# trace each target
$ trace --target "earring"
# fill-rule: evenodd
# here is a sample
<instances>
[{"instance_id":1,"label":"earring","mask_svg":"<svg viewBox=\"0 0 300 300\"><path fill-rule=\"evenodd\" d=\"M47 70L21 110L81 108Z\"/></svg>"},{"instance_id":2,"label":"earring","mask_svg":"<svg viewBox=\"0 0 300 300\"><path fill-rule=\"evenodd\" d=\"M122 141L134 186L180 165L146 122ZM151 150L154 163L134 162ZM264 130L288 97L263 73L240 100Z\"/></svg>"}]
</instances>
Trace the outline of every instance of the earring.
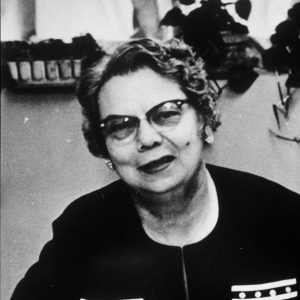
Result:
<instances>
[{"instance_id":1,"label":"earring","mask_svg":"<svg viewBox=\"0 0 300 300\"><path fill-rule=\"evenodd\" d=\"M214 140L214 137L213 132L210 126L206 126L204 130L204 135L205 139L204 139L207 144L212 144Z\"/></svg>"},{"instance_id":2,"label":"earring","mask_svg":"<svg viewBox=\"0 0 300 300\"><path fill-rule=\"evenodd\" d=\"M114 171L115 169L113 164L111 160L107 159L106 158L105 163L106 165L109 170Z\"/></svg>"}]
</instances>

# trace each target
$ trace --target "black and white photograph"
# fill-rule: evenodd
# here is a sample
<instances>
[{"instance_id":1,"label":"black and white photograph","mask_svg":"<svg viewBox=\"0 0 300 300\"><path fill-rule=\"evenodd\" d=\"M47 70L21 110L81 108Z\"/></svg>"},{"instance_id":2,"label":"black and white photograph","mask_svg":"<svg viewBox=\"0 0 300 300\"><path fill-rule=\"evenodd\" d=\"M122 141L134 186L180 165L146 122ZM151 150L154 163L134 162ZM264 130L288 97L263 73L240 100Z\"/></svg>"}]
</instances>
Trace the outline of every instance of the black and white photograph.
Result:
<instances>
[{"instance_id":1,"label":"black and white photograph","mask_svg":"<svg viewBox=\"0 0 300 300\"><path fill-rule=\"evenodd\" d=\"M300 0L1 0L1 252L0 300L271 300L300 299Z\"/></svg>"}]
</instances>

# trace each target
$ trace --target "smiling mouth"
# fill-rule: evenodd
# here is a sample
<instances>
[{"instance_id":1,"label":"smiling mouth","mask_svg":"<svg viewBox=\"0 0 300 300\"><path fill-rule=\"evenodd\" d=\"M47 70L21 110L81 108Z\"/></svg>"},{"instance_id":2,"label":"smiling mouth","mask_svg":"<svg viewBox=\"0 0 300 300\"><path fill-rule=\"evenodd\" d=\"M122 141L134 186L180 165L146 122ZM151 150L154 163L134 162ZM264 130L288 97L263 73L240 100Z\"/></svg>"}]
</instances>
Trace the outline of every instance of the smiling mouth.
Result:
<instances>
[{"instance_id":1,"label":"smiling mouth","mask_svg":"<svg viewBox=\"0 0 300 300\"><path fill-rule=\"evenodd\" d=\"M164 156L157 160L154 160L150 162L139 167L137 168L140 170L145 173L151 174L162 171L162 170L166 169L175 158L174 156L168 155L166 156Z\"/></svg>"}]
</instances>

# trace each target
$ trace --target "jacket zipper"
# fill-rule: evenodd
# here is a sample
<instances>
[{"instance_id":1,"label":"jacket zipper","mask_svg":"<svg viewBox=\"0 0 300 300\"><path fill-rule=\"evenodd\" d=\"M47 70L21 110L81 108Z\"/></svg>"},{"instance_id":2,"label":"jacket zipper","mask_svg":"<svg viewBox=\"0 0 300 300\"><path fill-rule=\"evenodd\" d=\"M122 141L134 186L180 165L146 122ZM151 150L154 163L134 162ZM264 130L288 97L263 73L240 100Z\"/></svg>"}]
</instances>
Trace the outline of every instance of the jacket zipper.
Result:
<instances>
[{"instance_id":1,"label":"jacket zipper","mask_svg":"<svg viewBox=\"0 0 300 300\"><path fill-rule=\"evenodd\" d=\"M190 300L190 298L188 284L186 270L185 261L184 256L183 247L179 248L181 249L181 256L182 268L183 280L185 296L185 300Z\"/></svg>"}]
</instances>

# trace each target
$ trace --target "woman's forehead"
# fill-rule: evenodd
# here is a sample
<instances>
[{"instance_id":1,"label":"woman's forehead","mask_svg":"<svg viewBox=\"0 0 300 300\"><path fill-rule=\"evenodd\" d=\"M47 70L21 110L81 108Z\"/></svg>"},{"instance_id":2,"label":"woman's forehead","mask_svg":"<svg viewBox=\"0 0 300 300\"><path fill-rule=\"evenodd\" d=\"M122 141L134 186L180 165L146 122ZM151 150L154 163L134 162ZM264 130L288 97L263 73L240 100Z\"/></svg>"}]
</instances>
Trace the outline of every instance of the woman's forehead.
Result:
<instances>
[{"instance_id":1,"label":"woman's forehead","mask_svg":"<svg viewBox=\"0 0 300 300\"><path fill-rule=\"evenodd\" d=\"M178 83L170 79L163 77L149 68L145 68L121 76L115 76L112 78L104 85L99 94L99 105L101 118L104 118L112 114L127 115L136 115L143 114L155 105L168 100L179 99L185 99L186 97Z\"/></svg>"}]
</instances>

